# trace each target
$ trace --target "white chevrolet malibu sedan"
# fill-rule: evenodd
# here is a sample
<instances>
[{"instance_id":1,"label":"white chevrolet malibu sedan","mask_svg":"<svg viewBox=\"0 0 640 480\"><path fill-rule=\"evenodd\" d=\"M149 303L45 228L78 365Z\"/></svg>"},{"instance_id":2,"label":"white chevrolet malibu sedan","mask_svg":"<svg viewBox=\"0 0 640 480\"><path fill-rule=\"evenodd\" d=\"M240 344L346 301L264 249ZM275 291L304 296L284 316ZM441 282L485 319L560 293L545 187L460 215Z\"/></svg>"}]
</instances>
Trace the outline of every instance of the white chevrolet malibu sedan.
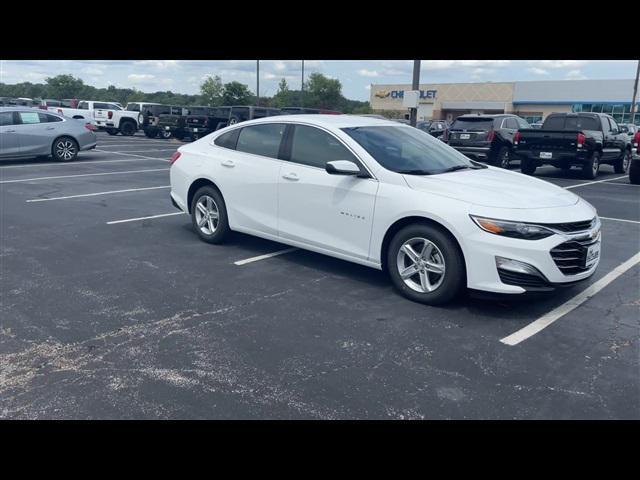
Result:
<instances>
[{"instance_id":1,"label":"white chevrolet malibu sedan","mask_svg":"<svg viewBox=\"0 0 640 480\"><path fill-rule=\"evenodd\" d=\"M549 291L589 278L598 266L600 254L600 221L593 206L571 192L539 179L475 162L427 133L407 125L379 119L346 115L296 115L269 117L241 123L220 130L178 149L172 158L170 174L172 203L191 216L194 228L205 242L222 243L231 231L243 232L386 271L399 291L412 300L433 305L450 301L464 288L506 294Z\"/></svg>"}]
</instances>

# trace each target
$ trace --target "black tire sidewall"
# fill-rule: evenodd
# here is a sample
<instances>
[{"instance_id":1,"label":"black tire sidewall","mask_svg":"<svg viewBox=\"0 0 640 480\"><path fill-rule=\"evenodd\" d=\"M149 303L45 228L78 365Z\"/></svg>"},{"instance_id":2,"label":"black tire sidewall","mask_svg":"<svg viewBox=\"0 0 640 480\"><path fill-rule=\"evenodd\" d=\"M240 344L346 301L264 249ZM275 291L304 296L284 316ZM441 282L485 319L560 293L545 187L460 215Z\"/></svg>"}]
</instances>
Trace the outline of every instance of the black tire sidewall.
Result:
<instances>
[{"instance_id":1,"label":"black tire sidewall","mask_svg":"<svg viewBox=\"0 0 640 480\"><path fill-rule=\"evenodd\" d=\"M78 142L74 139L70 137L64 137L57 138L53 143L52 146L52 155L53 159L59 162L69 162L73 161L77 158L79 151L79 147ZM62 140L68 140L74 143L75 151L75 155L70 159L59 158L56 154L56 144Z\"/></svg>"},{"instance_id":2,"label":"black tire sidewall","mask_svg":"<svg viewBox=\"0 0 640 480\"><path fill-rule=\"evenodd\" d=\"M597 157L598 163L598 170L600 165L600 156L599 152L593 152L589 159L582 165L582 174L584 179L594 180L597 176L598 172L594 174L593 169L593 165Z\"/></svg>"},{"instance_id":3,"label":"black tire sidewall","mask_svg":"<svg viewBox=\"0 0 640 480\"><path fill-rule=\"evenodd\" d=\"M228 221L226 205L222 196L218 190L211 186L204 186L197 190L193 197L190 208L192 224L198 235L204 242L215 244L222 243L228 236L230 231ZM219 222L215 232L211 235L208 235L201 231L196 222L195 207L198 200L203 195L211 196L217 204L219 215Z\"/></svg>"},{"instance_id":4,"label":"black tire sidewall","mask_svg":"<svg viewBox=\"0 0 640 480\"><path fill-rule=\"evenodd\" d=\"M631 184L638 185L640 184L640 160L634 160L632 159L630 163L629 170L629 180Z\"/></svg>"},{"instance_id":5,"label":"black tire sidewall","mask_svg":"<svg viewBox=\"0 0 640 480\"><path fill-rule=\"evenodd\" d=\"M522 158L521 161L521 171L523 174L532 175L534 174L537 167L531 160L526 158Z\"/></svg>"},{"instance_id":6,"label":"black tire sidewall","mask_svg":"<svg viewBox=\"0 0 640 480\"><path fill-rule=\"evenodd\" d=\"M388 273L396 289L407 298L414 301L431 305L439 305L450 301L460 294L466 284L466 272L464 258L460 248L450 234L434 226L426 224L415 224L404 227L396 233L390 243L386 256L386 265ZM418 236L428 239L440 249L444 258L446 270L443 282L435 291L426 293L416 292L406 285L400 276L397 267L397 258L398 250L406 240Z\"/></svg>"},{"instance_id":7,"label":"black tire sidewall","mask_svg":"<svg viewBox=\"0 0 640 480\"><path fill-rule=\"evenodd\" d=\"M131 136L135 134L135 127L133 123L128 121L121 123L121 127L120 130L123 136Z\"/></svg>"},{"instance_id":8,"label":"black tire sidewall","mask_svg":"<svg viewBox=\"0 0 640 480\"><path fill-rule=\"evenodd\" d=\"M631 158L631 153L629 150L625 150L625 151L622 158L616 161L613 166L614 166L614 172L618 174L626 174L629 168L630 168ZM624 168L625 160L628 160L627 169Z\"/></svg>"}]
</instances>

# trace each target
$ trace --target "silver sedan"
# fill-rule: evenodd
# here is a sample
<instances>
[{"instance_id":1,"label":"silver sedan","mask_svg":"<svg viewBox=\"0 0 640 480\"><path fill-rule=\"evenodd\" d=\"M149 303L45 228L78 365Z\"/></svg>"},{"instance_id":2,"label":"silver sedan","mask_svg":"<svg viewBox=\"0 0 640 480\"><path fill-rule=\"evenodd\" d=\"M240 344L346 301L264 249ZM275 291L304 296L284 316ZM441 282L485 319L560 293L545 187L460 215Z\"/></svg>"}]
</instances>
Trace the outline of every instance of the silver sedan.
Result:
<instances>
[{"instance_id":1,"label":"silver sedan","mask_svg":"<svg viewBox=\"0 0 640 480\"><path fill-rule=\"evenodd\" d=\"M75 159L79 151L96 148L97 138L93 131L94 127L83 120L71 119L55 113L27 107L0 107L0 158L22 158L42 156L52 156L55 160L67 162Z\"/></svg>"}]
</instances>

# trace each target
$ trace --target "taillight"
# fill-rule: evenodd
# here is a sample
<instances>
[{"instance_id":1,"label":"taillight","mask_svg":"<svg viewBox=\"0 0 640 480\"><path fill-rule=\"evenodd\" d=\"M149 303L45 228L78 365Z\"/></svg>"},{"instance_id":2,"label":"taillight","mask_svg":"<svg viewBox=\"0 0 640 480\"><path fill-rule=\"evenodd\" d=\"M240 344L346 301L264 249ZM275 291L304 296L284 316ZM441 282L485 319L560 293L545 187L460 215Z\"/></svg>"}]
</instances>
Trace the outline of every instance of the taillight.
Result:
<instances>
[{"instance_id":1,"label":"taillight","mask_svg":"<svg viewBox=\"0 0 640 480\"><path fill-rule=\"evenodd\" d=\"M58 108L57 110L58 114L62 115L63 113L62 109Z\"/></svg>"},{"instance_id":2,"label":"taillight","mask_svg":"<svg viewBox=\"0 0 640 480\"><path fill-rule=\"evenodd\" d=\"M586 136L582 133L578 133L577 136L576 142L577 144L577 148L582 148L586 140Z\"/></svg>"},{"instance_id":3,"label":"taillight","mask_svg":"<svg viewBox=\"0 0 640 480\"><path fill-rule=\"evenodd\" d=\"M93 124L89 123L84 124L85 128L91 131L95 131L96 129L96 128Z\"/></svg>"},{"instance_id":4,"label":"taillight","mask_svg":"<svg viewBox=\"0 0 640 480\"><path fill-rule=\"evenodd\" d=\"M640 142L640 130L634 135L633 141L633 145L636 149L639 146Z\"/></svg>"},{"instance_id":5,"label":"taillight","mask_svg":"<svg viewBox=\"0 0 640 480\"><path fill-rule=\"evenodd\" d=\"M181 154L179 151L176 151L171 157L169 164L171 165L174 163L180 158Z\"/></svg>"},{"instance_id":6,"label":"taillight","mask_svg":"<svg viewBox=\"0 0 640 480\"><path fill-rule=\"evenodd\" d=\"M487 141L492 142L494 140L495 136L495 132L494 130L490 130L488 133L487 137Z\"/></svg>"},{"instance_id":7,"label":"taillight","mask_svg":"<svg viewBox=\"0 0 640 480\"><path fill-rule=\"evenodd\" d=\"M520 141L521 135L519 131L516 131L514 135L513 140L514 145L518 145L519 141Z\"/></svg>"},{"instance_id":8,"label":"taillight","mask_svg":"<svg viewBox=\"0 0 640 480\"><path fill-rule=\"evenodd\" d=\"M108 115L107 113L108 119L112 119L113 117L113 111L108 111Z\"/></svg>"}]
</instances>

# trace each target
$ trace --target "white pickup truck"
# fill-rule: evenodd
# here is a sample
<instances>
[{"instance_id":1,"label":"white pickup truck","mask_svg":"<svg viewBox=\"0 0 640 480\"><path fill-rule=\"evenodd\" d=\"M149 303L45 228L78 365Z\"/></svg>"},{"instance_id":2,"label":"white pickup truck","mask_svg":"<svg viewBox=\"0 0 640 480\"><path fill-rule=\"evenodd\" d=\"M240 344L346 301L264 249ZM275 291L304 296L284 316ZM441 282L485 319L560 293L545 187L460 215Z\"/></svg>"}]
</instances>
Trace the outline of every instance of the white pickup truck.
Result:
<instances>
[{"instance_id":1,"label":"white pickup truck","mask_svg":"<svg viewBox=\"0 0 640 480\"><path fill-rule=\"evenodd\" d=\"M68 117L78 119L86 119L100 129L104 129L111 135L115 135L119 132L126 136L134 135L139 128L141 123L141 116L139 113L125 110L118 104L111 102L85 101L79 101L77 108L49 107L48 109Z\"/></svg>"}]
</instances>

